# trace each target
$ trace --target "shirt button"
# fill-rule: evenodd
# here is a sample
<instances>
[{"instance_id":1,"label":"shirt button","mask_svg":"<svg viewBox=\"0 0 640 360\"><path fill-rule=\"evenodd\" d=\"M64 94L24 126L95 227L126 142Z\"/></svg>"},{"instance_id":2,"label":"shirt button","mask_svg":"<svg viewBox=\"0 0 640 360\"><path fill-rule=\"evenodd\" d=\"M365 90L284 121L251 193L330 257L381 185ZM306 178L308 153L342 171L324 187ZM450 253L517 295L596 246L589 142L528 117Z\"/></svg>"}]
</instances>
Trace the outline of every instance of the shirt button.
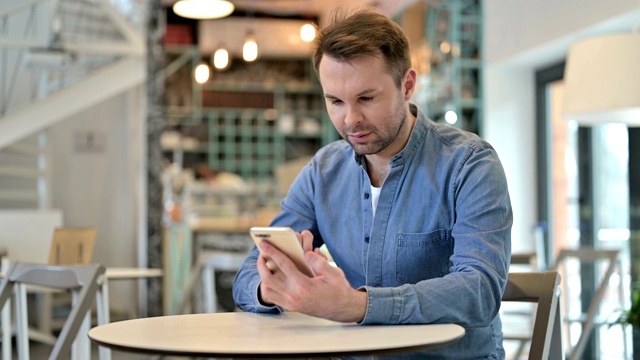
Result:
<instances>
[{"instance_id":1,"label":"shirt button","mask_svg":"<svg viewBox=\"0 0 640 360\"><path fill-rule=\"evenodd\" d=\"M365 243L369 243L370 237L369 238L368 236L364 238Z\"/></svg>"},{"instance_id":2,"label":"shirt button","mask_svg":"<svg viewBox=\"0 0 640 360\"><path fill-rule=\"evenodd\" d=\"M369 195L370 197L369 193L365 193L364 195L364 199L369 199Z\"/></svg>"}]
</instances>

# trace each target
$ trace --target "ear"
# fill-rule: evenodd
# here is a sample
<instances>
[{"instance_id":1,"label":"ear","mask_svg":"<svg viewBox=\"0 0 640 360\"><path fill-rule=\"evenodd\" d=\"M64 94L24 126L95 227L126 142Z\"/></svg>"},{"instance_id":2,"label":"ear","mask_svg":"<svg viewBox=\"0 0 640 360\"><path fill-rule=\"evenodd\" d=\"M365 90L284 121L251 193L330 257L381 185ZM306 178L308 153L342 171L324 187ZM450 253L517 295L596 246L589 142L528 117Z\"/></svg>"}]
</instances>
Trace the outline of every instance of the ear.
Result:
<instances>
[{"instance_id":1,"label":"ear","mask_svg":"<svg viewBox=\"0 0 640 360\"><path fill-rule=\"evenodd\" d=\"M412 95L416 89L417 81L417 72L412 68L408 69L403 78L403 82L402 86L404 91L404 100L407 101L411 100Z\"/></svg>"}]
</instances>

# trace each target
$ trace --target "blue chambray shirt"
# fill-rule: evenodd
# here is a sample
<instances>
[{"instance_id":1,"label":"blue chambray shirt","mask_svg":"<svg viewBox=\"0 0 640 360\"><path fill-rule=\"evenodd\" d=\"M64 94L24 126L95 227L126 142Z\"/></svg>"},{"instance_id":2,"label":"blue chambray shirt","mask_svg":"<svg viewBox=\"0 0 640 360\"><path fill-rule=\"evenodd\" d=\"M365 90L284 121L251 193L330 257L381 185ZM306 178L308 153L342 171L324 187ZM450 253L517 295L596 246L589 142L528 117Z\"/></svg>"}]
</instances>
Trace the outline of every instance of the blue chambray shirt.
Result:
<instances>
[{"instance_id":1,"label":"blue chambray shirt","mask_svg":"<svg viewBox=\"0 0 640 360\"><path fill-rule=\"evenodd\" d=\"M349 144L341 139L322 148L296 178L281 206L282 211L272 222L272 226L289 226L298 231L309 229L314 235L314 246L326 245L336 263L343 271L353 288L367 288L368 307L362 324L396 324L455 323L465 327L466 335L452 345L419 353L388 358L443 359L504 359L501 324L498 312L507 279L511 250L512 212L505 175L497 154L491 146L474 134L429 121L412 103L411 110L417 120L406 147L390 160L390 171L382 187L375 218L372 214L370 182L366 170L364 157L356 155ZM233 289L234 300L241 310L256 312L280 312L280 308L263 306L258 302L257 291L260 280L256 267L258 252L255 247L236 277Z\"/></svg>"}]
</instances>

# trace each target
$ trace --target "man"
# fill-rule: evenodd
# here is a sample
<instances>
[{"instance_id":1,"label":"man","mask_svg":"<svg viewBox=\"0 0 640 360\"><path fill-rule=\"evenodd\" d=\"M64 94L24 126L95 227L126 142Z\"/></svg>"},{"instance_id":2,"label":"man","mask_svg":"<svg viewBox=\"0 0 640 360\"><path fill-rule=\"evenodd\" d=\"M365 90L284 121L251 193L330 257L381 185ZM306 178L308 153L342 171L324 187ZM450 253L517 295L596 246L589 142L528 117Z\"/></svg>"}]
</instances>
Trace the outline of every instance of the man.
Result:
<instances>
[{"instance_id":1,"label":"man","mask_svg":"<svg viewBox=\"0 0 640 360\"><path fill-rule=\"evenodd\" d=\"M288 258L272 245L262 241L261 248L282 270L274 273L267 268L264 258L255 248L237 275L233 291L236 305L245 311L262 312L279 312L285 309L336 321L370 324L456 323L465 327L466 335L453 345L407 356L416 358L485 359L504 358L501 323L498 312L508 273L512 214L504 171L493 148L473 134L429 121L410 99L416 88L416 71L411 68L408 41L401 28L383 15L366 9L346 17L336 16L332 23L320 31L314 56L314 65L322 86L329 116L343 139L323 147L296 178L281 206L282 211L272 222L272 226L289 226L298 231L305 250L305 258L317 276L310 278L299 272ZM326 245L337 267L332 267L317 248Z\"/></svg>"}]
</instances>

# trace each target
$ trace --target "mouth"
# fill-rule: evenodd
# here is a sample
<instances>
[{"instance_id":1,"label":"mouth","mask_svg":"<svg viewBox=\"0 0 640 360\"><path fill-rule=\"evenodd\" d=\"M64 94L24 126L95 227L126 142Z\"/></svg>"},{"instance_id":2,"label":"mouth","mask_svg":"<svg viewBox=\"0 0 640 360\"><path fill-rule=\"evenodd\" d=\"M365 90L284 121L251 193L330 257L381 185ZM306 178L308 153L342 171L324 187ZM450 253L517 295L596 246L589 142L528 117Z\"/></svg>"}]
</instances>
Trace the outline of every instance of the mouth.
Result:
<instances>
[{"instance_id":1,"label":"mouth","mask_svg":"<svg viewBox=\"0 0 640 360\"><path fill-rule=\"evenodd\" d=\"M371 133L357 133L353 134L349 134L348 136L350 140L354 143L363 143L369 140Z\"/></svg>"}]
</instances>

